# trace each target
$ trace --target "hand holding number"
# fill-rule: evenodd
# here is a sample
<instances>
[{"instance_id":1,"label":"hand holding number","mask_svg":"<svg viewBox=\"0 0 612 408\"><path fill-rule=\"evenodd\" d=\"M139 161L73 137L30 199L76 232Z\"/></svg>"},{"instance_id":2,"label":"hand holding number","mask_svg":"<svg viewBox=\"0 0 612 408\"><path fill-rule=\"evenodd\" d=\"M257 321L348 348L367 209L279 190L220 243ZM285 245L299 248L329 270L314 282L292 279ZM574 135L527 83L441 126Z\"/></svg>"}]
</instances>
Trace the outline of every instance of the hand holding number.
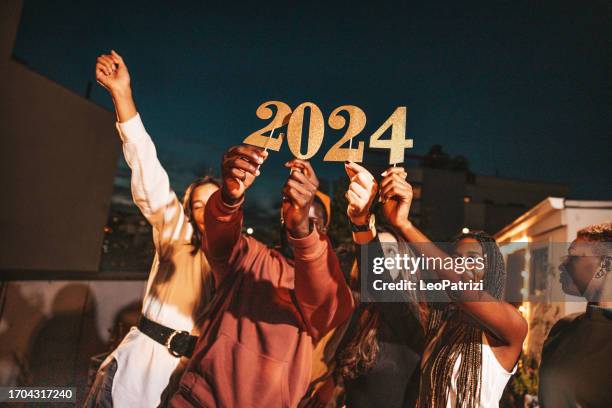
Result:
<instances>
[{"instance_id":1,"label":"hand holding number","mask_svg":"<svg viewBox=\"0 0 612 408\"><path fill-rule=\"evenodd\" d=\"M265 160L268 154L258 147L246 145L238 145L230 148L224 155L222 161L222 174L223 184L221 189L223 200L228 204L234 204L241 200L245 192L252 184L257 176L260 174L259 167Z\"/></svg>"},{"instance_id":2,"label":"hand holding number","mask_svg":"<svg viewBox=\"0 0 612 408\"><path fill-rule=\"evenodd\" d=\"M319 183L313 168L309 162L301 159L292 159L284 165L291 170L289 177L283 189L283 196L291 205L287 206L283 205L283 217L286 227L293 238L301 238L307 236L310 232L310 228L309 211L317 191Z\"/></svg>"},{"instance_id":3,"label":"hand holding number","mask_svg":"<svg viewBox=\"0 0 612 408\"><path fill-rule=\"evenodd\" d=\"M394 226L400 228L404 226L408 223L408 217L413 196L412 187L406 180L407 172L401 167L392 167L382 173L384 177L380 184L380 195L383 206L383 212L387 220Z\"/></svg>"},{"instance_id":4,"label":"hand holding number","mask_svg":"<svg viewBox=\"0 0 612 408\"><path fill-rule=\"evenodd\" d=\"M371 205L375 198L378 190L378 186L372 174L365 168L353 162L346 162L345 169L350 181L349 187L345 196L348 201L347 214L353 224L360 225L366 224L370 211Z\"/></svg>"}]
</instances>

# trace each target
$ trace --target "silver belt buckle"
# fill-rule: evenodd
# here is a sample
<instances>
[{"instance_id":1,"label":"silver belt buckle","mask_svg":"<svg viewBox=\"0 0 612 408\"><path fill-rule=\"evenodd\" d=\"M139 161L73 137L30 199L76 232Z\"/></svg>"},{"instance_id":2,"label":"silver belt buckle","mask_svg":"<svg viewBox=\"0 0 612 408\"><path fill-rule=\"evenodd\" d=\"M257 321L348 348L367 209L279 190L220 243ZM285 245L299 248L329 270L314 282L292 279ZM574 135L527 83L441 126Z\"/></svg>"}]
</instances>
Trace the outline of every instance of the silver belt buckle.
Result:
<instances>
[{"instance_id":1,"label":"silver belt buckle","mask_svg":"<svg viewBox=\"0 0 612 408\"><path fill-rule=\"evenodd\" d=\"M185 334L189 335L189 332L185 331L182 331L174 330L170 336L168 338L165 343L166 348L167 348L171 355L175 357L179 357L183 356L179 353L175 352L172 348L172 341L176 335L181 334Z\"/></svg>"}]
</instances>

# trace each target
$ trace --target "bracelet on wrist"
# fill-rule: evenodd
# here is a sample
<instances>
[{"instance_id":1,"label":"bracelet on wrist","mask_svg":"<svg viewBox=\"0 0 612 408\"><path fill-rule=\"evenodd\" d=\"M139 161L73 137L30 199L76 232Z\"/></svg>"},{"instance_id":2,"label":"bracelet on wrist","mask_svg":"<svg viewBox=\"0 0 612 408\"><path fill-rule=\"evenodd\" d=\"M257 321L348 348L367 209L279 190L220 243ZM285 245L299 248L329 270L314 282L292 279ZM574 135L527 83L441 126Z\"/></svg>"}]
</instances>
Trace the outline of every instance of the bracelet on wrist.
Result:
<instances>
[{"instance_id":1,"label":"bracelet on wrist","mask_svg":"<svg viewBox=\"0 0 612 408\"><path fill-rule=\"evenodd\" d=\"M351 220L350 219L351 228L352 232L366 232L371 230L376 227L375 226L375 218L374 214L369 214L367 218L366 219L366 223L364 224L356 224Z\"/></svg>"}]
</instances>

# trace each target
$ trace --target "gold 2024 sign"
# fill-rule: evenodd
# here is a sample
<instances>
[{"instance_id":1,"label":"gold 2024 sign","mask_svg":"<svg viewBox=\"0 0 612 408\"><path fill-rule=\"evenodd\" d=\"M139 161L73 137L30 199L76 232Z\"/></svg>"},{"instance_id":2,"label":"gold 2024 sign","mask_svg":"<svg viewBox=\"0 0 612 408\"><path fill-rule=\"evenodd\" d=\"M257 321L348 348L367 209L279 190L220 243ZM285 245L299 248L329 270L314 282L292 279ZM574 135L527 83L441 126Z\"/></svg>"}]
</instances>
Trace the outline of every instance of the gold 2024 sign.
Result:
<instances>
[{"instance_id":1,"label":"gold 2024 sign","mask_svg":"<svg viewBox=\"0 0 612 408\"><path fill-rule=\"evenodd\" d=\"M295 157L306 160L314 156L319 150L322 144L324 135L324 122L323 115L319 107L311 102L305 102L299 105L293 110L285 103L278 101L269 101L260 105L256 111L256 115L263 120L272 119L268 125L248 136L244 141L245 143L276 151L280 150L283 140L282 134L275 138L273 136L274 131L287 124L287 140L289 148ZM345 134L326 152L323 161L346 161L363 162L364 142L359 140L356 148L352 148L352 139L362 132L366 123L366 116L363 110L356 106L350 105L342 105L333 110L328 119L328 123L331 128L337 130L345 129ZM403 163L404 159L404 149L413 147L413 140L405 138L406 118L406 106L397 108L377 130L370 136L369 147L389 149L389 164ZM301 152L304 113L306 108L310 109L310 118L306 153ZM381 141L381 137L390 126L392 130L390 139ZM344 117L339 114L345 111L349 116L348 125ZM270 106L276 106L276 111L275 115ZM348 142L350 147L341 147ZM270 131L269 137L265 134Z\"/></svg>"}]
</instances>

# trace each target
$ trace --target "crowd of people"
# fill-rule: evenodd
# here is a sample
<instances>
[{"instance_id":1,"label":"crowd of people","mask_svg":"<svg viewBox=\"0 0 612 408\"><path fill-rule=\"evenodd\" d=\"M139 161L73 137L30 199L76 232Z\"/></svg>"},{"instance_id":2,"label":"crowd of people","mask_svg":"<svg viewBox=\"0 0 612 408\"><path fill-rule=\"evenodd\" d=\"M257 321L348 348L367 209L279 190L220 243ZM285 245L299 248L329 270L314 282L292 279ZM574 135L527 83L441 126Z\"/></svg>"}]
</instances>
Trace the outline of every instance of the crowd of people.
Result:
<instances>
[{"instance_id":1,"label":"crowd of people","mask_svg":"<svg viewBox=\"0 0 612 408\"><path fill-rule=\"evenodd\" d=\"M404 167L387 168L379 182L364 166L348 161L344 166L349 182L347 211L356 252L363 246L387 256L390 247L399 253L432 256L482 257L485 266L460 274L441 265L434 272L440 280L483 282L483 290L449 291L447 302L429 302L413 293L400 293L393 303L375 297L364 302L360 275L368 270L358 255L343 263L326 235L331 218L330 198L320 191L316 173L310 162L294 158L285 164L288 175L281 198L281 244L273 249L242 232L243 206L248 190L262 174L268 152L258 147L243 144L229 148L222 158L220 180L206 176L190 184L182 201L175 194L132 98L129 73L123 58L114 51L97 57L96 80L110 92L117 114L117 127L131 174L132 198L152 227L156 252L146 288L140 321L101 365L86 402L86 407L338 407L497 407L507 383L515 372L529 326L515 306L503 300L506 275L503 256L491 235L480 231L461 234L453 240L450 255L437 247L409 220L412 192ZM612 350L612 303L602 297L611 266L612 222L588 227L579 232L562 267L565 292L588 297L588 312L560 321L551 331L543 353L539 403L546 407L588 407L611 406ZM385 271L385 280L413 279ZM375 220L373 208L377 199L383 215Z\"/></svg>"}]
</instances>

